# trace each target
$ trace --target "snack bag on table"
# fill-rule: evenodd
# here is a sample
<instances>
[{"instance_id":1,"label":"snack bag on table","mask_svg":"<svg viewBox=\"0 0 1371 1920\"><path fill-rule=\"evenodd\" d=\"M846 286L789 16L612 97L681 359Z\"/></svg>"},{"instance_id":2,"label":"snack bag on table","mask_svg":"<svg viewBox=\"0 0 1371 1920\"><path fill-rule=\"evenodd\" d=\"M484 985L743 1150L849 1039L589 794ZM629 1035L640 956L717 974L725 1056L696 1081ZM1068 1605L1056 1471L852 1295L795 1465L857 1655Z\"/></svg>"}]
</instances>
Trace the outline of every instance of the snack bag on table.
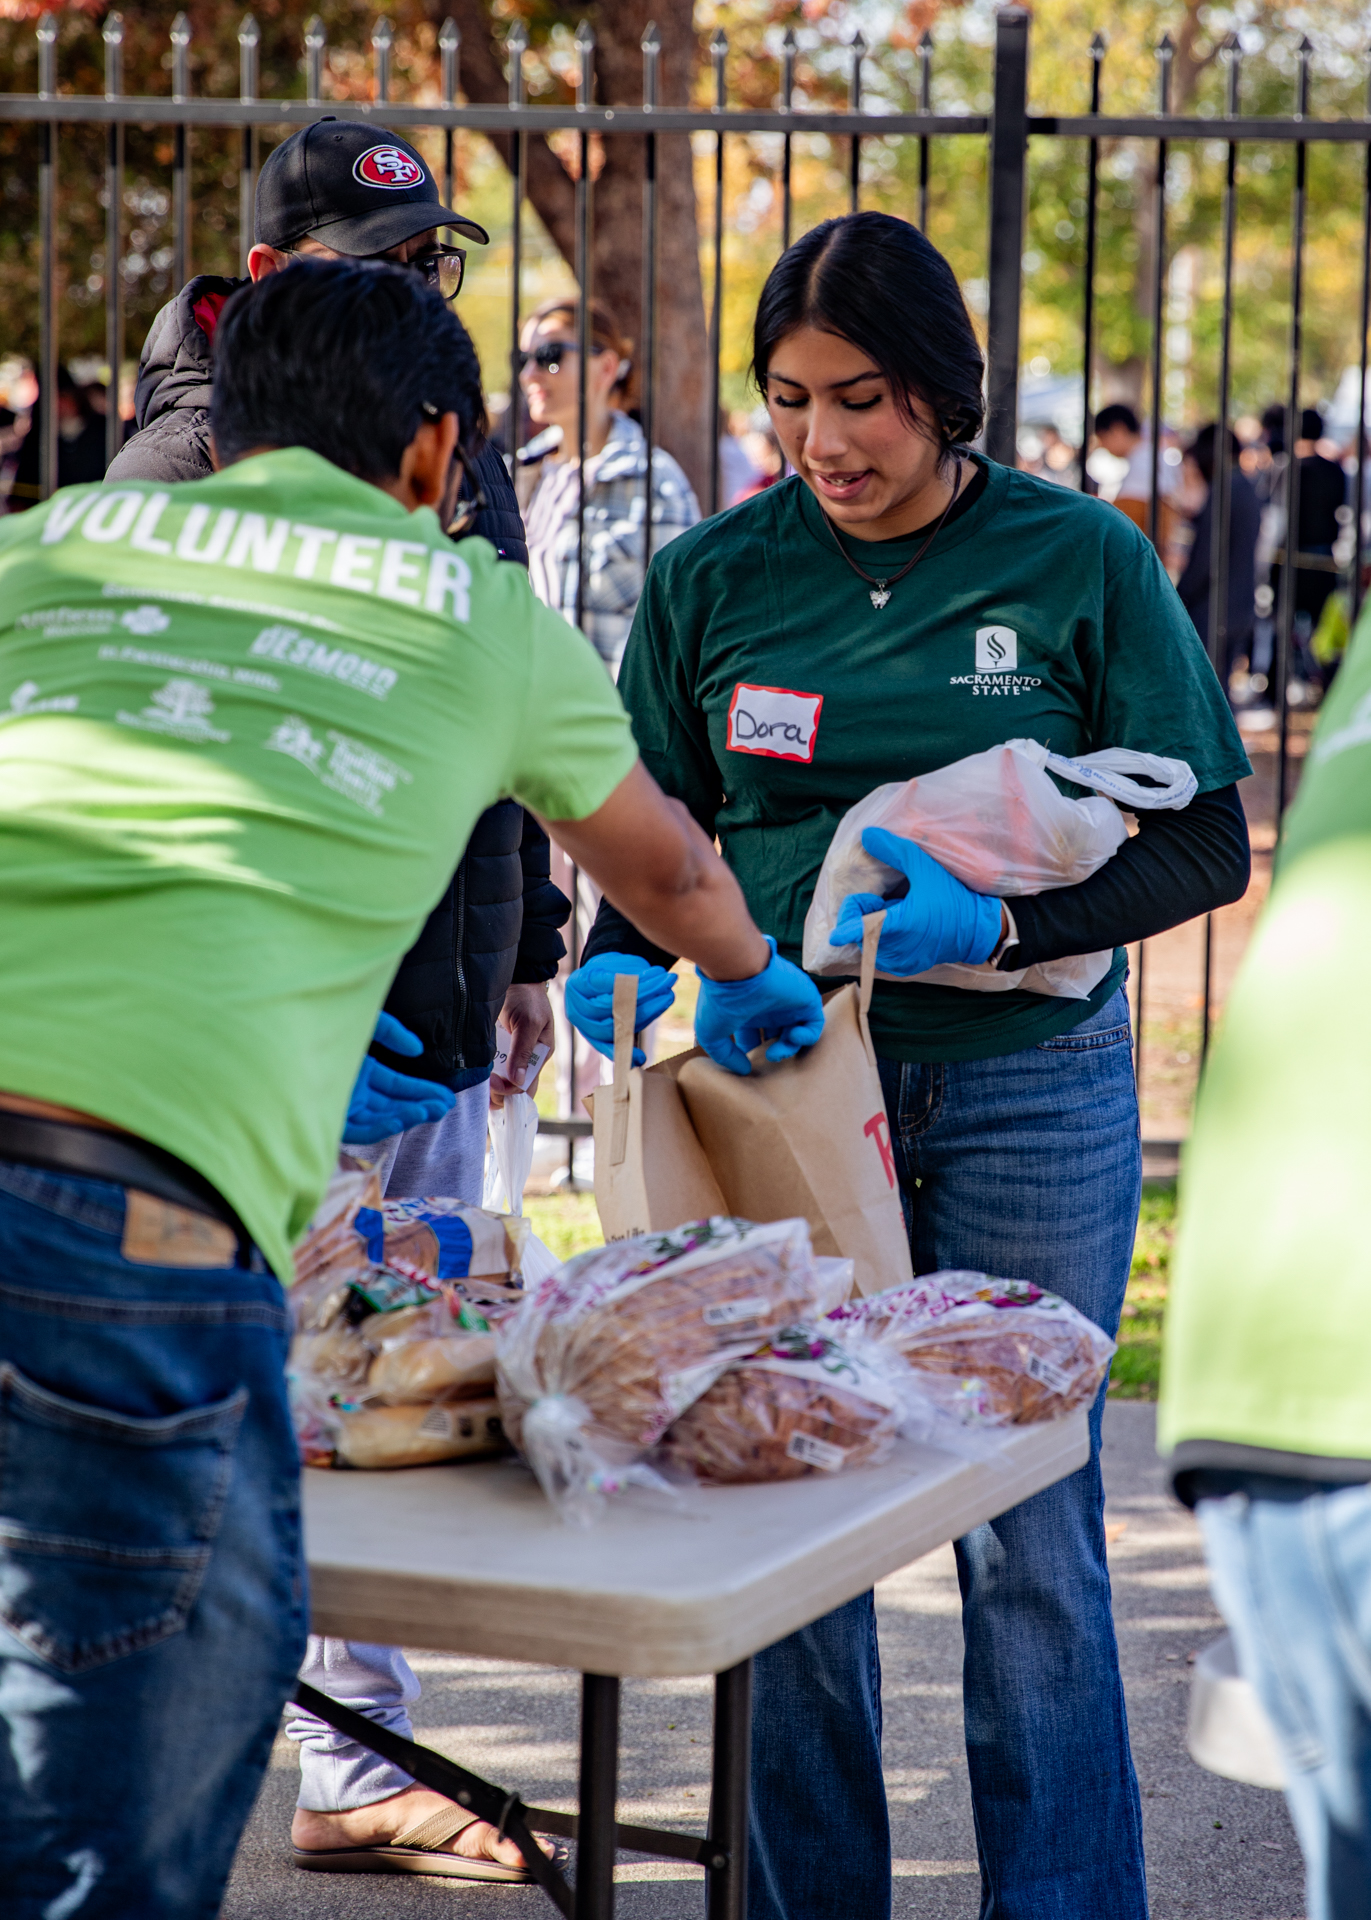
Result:
<instances>
[{"instance_id":1,"label":"snack bag on table","mask_svg":"<svg viewBox=\"0 0 1371 1920\"><path fill-rule=\"evenodd\" d=\"M1093 1403L1116 1347L1100 1328L1062 1298L1032 1285L973 1272L945 1271L839 1306L828 1316L831 1326L862 1334L901 1355L913 1370L920 1391L907 1408L901 1431L936 1444L958 1446L958 1428L962 1433L961 1451L981 1451L964 1437L1005 1431L1013 1426L1055 1419Z\"/></svg>"},{"instance_id":2,"label":"snack bag on table","mask_svg":"<svg viewBox=\"0 0 1371 1920\"><path fill-rule=\"evenodd\" d=\"M607 1495L628 1484L663 1484L642 1460L676 1418L710 1388L726 1367L797 1321L819 1317L851 1288L852 1262L813 1256L806 1222L796 1219L759 1224L720 1215L659 1234L637 1236L579 1255L541 1283L500 1327L497 1340L497 1384L507 1432L564 1518L584 1524L600 1515Z\"/></svg>"},{"instance_id":3,"label":"snack bag on table","mask_svg":"<svg viewBox=\"0 0 1371 1920\"><path fill-rule=\"evenodd\" d=\"M374 1467L409 1466L505 1451L495 1394L493 1326L522 1298L519 1262L528 1223L444 1198L384 1202L374 1175L364 1170L339 1174L297 1252L297 1283L291 1294L296 1327L289 1368L297 1434L305 1464Z\"/></svg>"},{"instance_id":4,"label":"snack bag on table","mask_svg":"<svg viewBox=\"0 0 1371 1920\"><path fill-rule=\"evenodd\" d=\"M664 1463L714 1484L786 1480L881 1462L888 1456L900 1427L905 1365L892 1351L866 1339L841 1336L831 1323L785 1326L751 1356L735 1361L667 1431L662 1449Z\"/></svg>"}]
</instances>

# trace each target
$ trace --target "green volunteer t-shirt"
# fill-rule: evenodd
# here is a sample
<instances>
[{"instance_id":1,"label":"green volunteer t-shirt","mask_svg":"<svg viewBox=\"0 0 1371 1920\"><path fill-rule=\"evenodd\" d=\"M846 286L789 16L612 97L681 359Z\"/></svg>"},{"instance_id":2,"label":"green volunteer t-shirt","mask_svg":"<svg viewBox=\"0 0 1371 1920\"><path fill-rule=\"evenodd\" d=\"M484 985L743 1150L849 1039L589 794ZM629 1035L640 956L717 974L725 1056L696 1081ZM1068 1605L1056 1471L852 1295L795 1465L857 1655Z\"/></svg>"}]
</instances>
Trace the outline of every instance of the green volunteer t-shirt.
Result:
<instances>
[{"instance_id":1,"label":"green volunteer t-shirt","mask_svg":"<svg viewBox=\"0 0 1371 1920\"><path fill-rule=\"evenodd\" d=\"M1361 1003L1371 932L1371 611L1368 605L1321 715L1283 831L1274 886L1225 1007L1223 1024L1205 1073L1184 1168L1184 1204L1167 1310L1158 1437L1164 1451L1185 1447L1181 1465L1237 1465L1227 1447L1267 1449L1313 1457L1304 1471L1321 1478L1329 1461L1371 1461L1371 1246L1365 1198L1371 1155L1371 1027Z\"/></svg>"},{"instance_id":2,"label":"green volunteer t-shirt","mask_svg":"<svg viewBox=\"0 0 1371 1920\"><path fill-rule=\"evenodd\" d=\"M279 1275L331 1172L351 1085L396 967L447 883L481 811L505 794L552 818L583 818L603 803L637 757L623 709L593 650L481 539L449 543L432 511L414 512L301 448L254 457L199 483L76 487L0 527L0 1088L88 1111L167 1149L203 1173L235 1207Z\"/></svg>"},{"instance_id":3,"label":"green volunteer t-shirt","mask_svg":"<svg viewBox=\"0 0 1371 1920\"><path fill-rule=\"evenodd\" d=\"M1229 785L1251 772L1215 673L1148 540L1118 511L1074 492L983 460L988 483L969 511L946 527L881 608L838 550L809 490L795 477L678 537L653 560L618 680L645 765L718 839L759 923L789 959L800 961L803 921L826 850L841 816L875 787L920 775L1014 737L1030 737L1067 756L1115 745L1187 760L1202 792ZM1086 1003L1014 990L990 994L931 984L877 982L870 1019L878 1050L898 1060L971 1060L1015 1051L1075 1025L1102 1006L1123 979L1123 950ZM848 544L869 575L892 575L917 548L909 541Z\"/></svg>"}]
</instances>

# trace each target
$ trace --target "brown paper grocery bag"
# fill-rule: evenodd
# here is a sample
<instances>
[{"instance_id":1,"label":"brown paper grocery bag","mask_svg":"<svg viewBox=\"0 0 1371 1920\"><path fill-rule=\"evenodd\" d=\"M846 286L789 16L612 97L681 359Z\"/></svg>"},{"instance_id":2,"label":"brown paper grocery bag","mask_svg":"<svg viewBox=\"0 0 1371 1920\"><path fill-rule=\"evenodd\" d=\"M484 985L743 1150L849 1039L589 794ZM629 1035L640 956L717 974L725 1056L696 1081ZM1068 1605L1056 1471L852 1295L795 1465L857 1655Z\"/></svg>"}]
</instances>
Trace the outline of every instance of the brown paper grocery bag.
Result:
<instances>
[{"instance_id":1,"label":"brown paper grocery bag","mask_svg":"<svg viewBox=\"0 0 1371 1920\"><path fill-rule=\"evenodd\" d=\"M588 1096L594 1124L595 1199L606 1241L650 1231L660 1231L729 1211L693 1130L677 1085L676 1071L694 1054L678 1056L644 1070L631 1066L638 976L627 973L616 977L614 992L615 1046L613 1083Z\"/></svg>"},{"instance_id":2,"label":"brown paper grocery bag","mask_svg":"<svg viewBox=\"0 0 1371 1920\"><path fill-rule=\"evenodd\" d=\"M866 917L860 985L846 985L825 1002L825 1029L819 1043L792 1061L768 1062L763 1045L750 1054L753 1075L743 1078L718 1067L703 1054L689 1056L679 1067L679 1089L696 1136L722 1191L726 1211L758 1222L801 1215L808 1220L815 1252L853 1258L858 1292L868 1294L913 1278L885 1105L867 1019L882 912Z\"/></svg>"}]
</instances>

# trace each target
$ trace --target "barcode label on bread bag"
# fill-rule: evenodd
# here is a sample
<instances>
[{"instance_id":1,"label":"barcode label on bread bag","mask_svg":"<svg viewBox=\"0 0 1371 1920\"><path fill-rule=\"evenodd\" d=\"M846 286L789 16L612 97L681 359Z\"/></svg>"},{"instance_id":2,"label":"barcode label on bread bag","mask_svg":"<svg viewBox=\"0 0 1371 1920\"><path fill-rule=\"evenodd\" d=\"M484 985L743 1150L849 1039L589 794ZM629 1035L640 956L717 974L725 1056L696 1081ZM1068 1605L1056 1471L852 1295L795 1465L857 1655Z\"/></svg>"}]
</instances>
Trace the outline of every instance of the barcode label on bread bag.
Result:
<instances>
[{"instance_id":1,"label":"barcode label on bread bag","mask_svg":"<svg viewBox=\"0 0 1371 1920\"><path fill-rule=\"evenodd\" d=\"M1036 1354L1029 1353L1025 1364L1028 1374L1055 1393L1066 1395L1072 1384L1072 1376L1064 1369Z\"/></svg>"},{"instance_id":2,"label":"barcode label on bread bag","mask_svg":"<svg viewBox=\"0 0 1371 1920\"><path fill-rule=\"evenodd\" d=\"M435 1404L416 1430L427 1436L446 1440L453 1438L453 1415L447 1407Z\"/></svg>"},{"instance_id":3,"label":"barcode label on bread bag","mask_svg":"<svg viewBox=\"0 0 1371 1920\"><path fill-rule=\"evenodd\" d=\"M786 1449L787 1456L804 1464L815 1467L827 1472L836 1472L843 1466L847 1458L847 1450L825 1441L800 1429L791 1434Z\"/></svg>"},{"instance_id":4,"label":"barcode label on bread bag","mask_svg":"<svg viewBox=\"0 0 1371 1920\"><path fill-rule=\"evenodd\" d=\"M712 1327L731 1326L744 1322L765 1319L769 1311L769 1302L764 1296L720 1303L704 1308L702 1315L705 1324Z\"/></svg>"}]
</instances>

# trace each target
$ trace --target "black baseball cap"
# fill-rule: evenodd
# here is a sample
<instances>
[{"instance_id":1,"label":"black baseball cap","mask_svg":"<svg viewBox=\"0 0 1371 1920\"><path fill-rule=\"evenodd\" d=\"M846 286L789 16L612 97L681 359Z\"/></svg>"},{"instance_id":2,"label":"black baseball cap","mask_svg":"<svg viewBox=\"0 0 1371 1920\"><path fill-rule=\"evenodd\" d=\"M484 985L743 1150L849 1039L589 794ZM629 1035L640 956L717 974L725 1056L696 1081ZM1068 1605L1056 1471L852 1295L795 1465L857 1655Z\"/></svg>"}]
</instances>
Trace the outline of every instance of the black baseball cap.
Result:
<instances>
[{"instance_id":1,"label":"black baseball cap","mask_svg":"<svg viewBox=\"0 0 1371 1920\"><path fill-rule=\"evenodd\" d=\"M269 246L286 247L307 236L341 254L357 257L376 256L431 228L449 227L484 245L490 235L475 222L442 205L435 180L421 154L405 140L381 128L342 121L330 116L297 131L273 150L261 168L255 199L255 240Z\"/></svg>"}]
</instances>

